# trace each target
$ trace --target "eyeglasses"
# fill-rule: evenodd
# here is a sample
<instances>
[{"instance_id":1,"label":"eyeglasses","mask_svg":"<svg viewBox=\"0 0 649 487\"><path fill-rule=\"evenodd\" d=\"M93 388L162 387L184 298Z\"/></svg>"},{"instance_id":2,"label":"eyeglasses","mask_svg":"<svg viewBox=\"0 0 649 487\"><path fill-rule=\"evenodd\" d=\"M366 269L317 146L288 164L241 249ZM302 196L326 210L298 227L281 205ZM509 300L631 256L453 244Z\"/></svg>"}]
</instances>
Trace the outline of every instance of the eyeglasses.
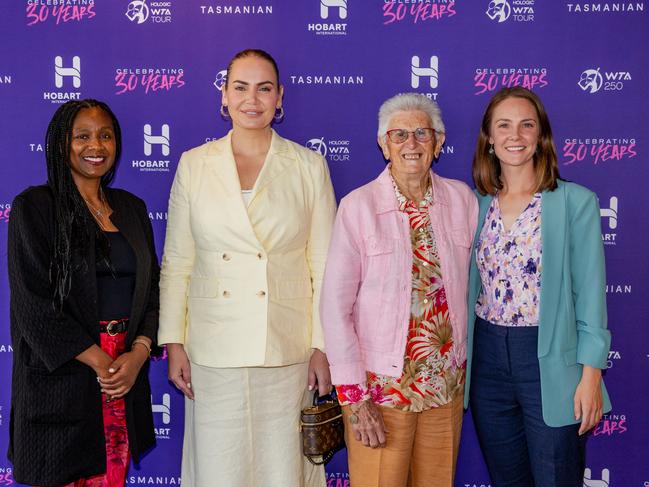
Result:
<instances>
[{"instance_id":1,"label":"eyeglasses","mask_svg":"<svg viewBox=\"0 0 649 487\"><path fill-rule=\"evenodd\" d=\"M431 140L435 134L435 130L432 128L418 128L413 131L409 131L404 129L396 129L388 130L386 134L391 142L398 144L405 143L408 139L410 134L413 134L415 138L418 142L427 142Z\"/></svg>"}]
</instances>

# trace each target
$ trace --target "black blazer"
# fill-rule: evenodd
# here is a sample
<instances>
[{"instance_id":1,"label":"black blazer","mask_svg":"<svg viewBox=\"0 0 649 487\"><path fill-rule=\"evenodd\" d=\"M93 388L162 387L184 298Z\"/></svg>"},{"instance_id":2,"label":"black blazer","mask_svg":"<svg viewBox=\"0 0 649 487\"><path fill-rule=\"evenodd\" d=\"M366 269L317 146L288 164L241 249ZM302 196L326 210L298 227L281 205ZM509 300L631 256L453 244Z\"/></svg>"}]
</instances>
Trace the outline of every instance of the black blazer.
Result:
<instances>
[{"instance_id":1,"label":"black blazer","mask_svg":"<svg viewBox=\"0 0 649 487\"><path fill-rule=\"evenodd\" d=\"M61 316L54 312L49 276L54 226L53 197L47 185L28 188L14 199L8 230L8 263L10 290L11 333L14 352L13 356L9 456L14 466L14 478L21 483L44 486L59 485L106 472L106 460L100 388L93 370L74 358L92 345L100 343L98 320L94 238L86 243L85 252L74 257L80 268L72 275L72 286ZM154 246L152 230L144 202L130 193L116 189L107 189L105 193L113 212L111 219L132 247L136 257L136 281L127 336L127 350L137 335L148 336L155 344L158 324L158 290L159 268ZM140 455L155 444L147 363L142 368L131 391L125 396L127 424L130 449L134 461L139 461Z\"/></svg>"}]
</instances>

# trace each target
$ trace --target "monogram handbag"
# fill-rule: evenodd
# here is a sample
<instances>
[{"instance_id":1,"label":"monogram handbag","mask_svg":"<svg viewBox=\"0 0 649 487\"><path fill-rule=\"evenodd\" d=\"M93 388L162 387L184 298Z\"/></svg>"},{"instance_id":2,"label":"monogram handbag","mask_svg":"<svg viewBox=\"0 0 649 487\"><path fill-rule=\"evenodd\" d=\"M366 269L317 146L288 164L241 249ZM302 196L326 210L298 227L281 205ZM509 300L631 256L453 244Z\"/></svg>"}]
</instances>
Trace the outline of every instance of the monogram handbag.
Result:
<instances>
[{"instance_id":1,"label":"monogram handbag","mask_svg":"<svg viewBox=\"0 0 649 487\"><path fill-rule=\"evenodd\" d=\"M303 409L301 413L300 429L302 437L303 453L312 464L319 465L327 463L333 456L335 452L345 447L343 418L342 411L334 392L330 395L320 398L316 389L314 394L313 405ZM318 461L317 457L322 457Z\"/></svg>"}]
</instances>

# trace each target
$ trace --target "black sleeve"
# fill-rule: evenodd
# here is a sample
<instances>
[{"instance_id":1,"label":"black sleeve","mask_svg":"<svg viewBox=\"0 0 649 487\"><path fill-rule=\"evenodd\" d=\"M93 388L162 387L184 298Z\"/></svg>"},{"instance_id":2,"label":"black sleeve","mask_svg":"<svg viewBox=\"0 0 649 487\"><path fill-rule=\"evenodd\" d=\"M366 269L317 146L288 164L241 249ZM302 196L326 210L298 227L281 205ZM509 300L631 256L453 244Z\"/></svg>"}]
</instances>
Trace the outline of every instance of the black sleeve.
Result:
<instances>
[{"instance_id":1,"label":"black sleeve","mask_svg":"<svg viewBox=\"0 0 649 487\"><path fill-rule=\"evenodd\" d=\"M12 337L15 347L20 339L24 340L33 353L41 360L49 371L53 371L93 345L94 341L81 324L65 313L55 311L49 274L50 268L52 237L48 230L53 222L47 220L37 206L26 199L24 195L20 195L13 201L8 231L8 262Z\"/></svg>"}]
</instances>

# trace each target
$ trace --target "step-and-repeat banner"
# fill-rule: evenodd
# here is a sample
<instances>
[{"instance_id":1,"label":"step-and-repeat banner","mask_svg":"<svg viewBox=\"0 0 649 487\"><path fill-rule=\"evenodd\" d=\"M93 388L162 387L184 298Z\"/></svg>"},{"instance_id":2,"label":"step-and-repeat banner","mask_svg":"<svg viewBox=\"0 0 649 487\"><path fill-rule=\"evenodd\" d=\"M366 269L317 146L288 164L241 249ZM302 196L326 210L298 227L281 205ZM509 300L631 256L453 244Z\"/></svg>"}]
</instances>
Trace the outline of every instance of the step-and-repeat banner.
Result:
<instances>
[{"instance_id":1,"label":"step-and-repeat banner","mask_svg":"<svg viewBox=\"0 0 649 487\"><path fill-rule=\"evenodd\" d=\"M377 176L385 164L376 143L377 113L380 102L399 92L417 91L437 101L443 110L448 140L434 171L470 182L470 166L481 117L489 97L501 87L521 85L536 91L544 101L552 121L562 177L589 187L599 195L607 266L609 325L614 336L605 377L615 407L590 434L584 487L649 487L649 369L648 294L649 176L647 148L649 133L649 2L622 0L129 0L2 0L0 7L0 251L3 261L0 274L0 486L15 484L7 457L11 348L6 270L6 232L13 197L28 186L45 182L44 131L55 109L67 100L91 97L107 101L122 123L124 148L115 184L146 199L160 252L163 246L168 194L180 155L184 150L223 136L230 127L218 114L227 62L239 49L261 47L276 57L285 89L285 120L274 128L281 134L326 156L338 198ZM183 422L183 398L168 382L165 358L152 363L152 400L158 444L128 475L128 485L179 485ZM467 412L455 486L485 487L490 484ZM327 467L328 487L349 487L345 453L340 451Z\"/></svg>"}]
</instances>

